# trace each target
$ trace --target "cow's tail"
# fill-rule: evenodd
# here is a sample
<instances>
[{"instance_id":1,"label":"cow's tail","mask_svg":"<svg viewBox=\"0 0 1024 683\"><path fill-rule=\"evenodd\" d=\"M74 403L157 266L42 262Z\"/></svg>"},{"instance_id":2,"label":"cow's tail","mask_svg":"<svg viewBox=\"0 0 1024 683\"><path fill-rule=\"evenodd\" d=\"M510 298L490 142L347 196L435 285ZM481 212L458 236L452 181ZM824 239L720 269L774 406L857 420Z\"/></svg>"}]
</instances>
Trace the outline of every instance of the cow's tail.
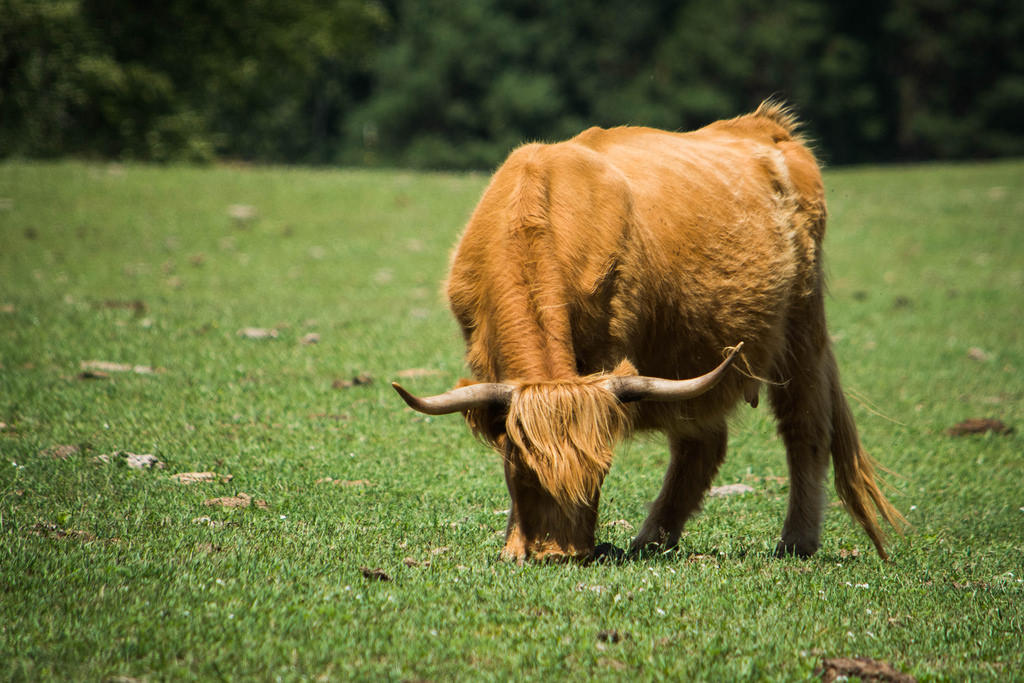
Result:
<instances>
[{"instance_id":1,"label":"cow's tail","mask_svg":"<svg viewBox=\"0 0 1024 683\"><path fill-rule=\"evenodd\" d=\"M879 515L900 534L906 523L905 518L887 499L880 489L875 474L876 464L861 445L851 410L840 385L838 370L834 356L830 352L828 356L832 414L832 432L830 448L832 454L836 489L839 497L852 517L862 526L872 541L882 559L887 560L888 555L885 549L886 538L879 525Z\"/></svg>"}]
</instances>

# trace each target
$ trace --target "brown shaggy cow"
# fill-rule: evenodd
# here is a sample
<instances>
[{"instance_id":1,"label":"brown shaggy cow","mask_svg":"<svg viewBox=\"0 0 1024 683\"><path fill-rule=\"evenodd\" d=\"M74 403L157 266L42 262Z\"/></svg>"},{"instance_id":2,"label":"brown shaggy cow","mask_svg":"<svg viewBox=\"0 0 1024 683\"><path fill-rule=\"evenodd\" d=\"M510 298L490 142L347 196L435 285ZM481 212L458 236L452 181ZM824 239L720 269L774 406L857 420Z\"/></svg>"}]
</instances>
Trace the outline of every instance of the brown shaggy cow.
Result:
<instances>
[{"instance_id":1,"label":"brown shaggy cow","mask_svg":"<svg viewBox=\"0 0 1024 683\"><path fill-rule=\"evenodd\" d=\"M476 379L437 397L419 398L394 385L410 406L429 415L462 411L470 427L502 455L511 504L503 556L518 560L592 555L600 488L612 462L614 442L636 430L660 430L668 434L671 459L663 486L630 550L675 545L686 520L697 511L726 453L728 414L743 399L756 406L762 380L786 448L790 479L789 505L776 553L809 556L817 550L826 498L824 487L831 452L838 495L886 559L878 513L897 529L903 520L880 491L842 391L826 325L821 245L827 217L819 164L795 132L797 121L782 105L766 102L751 114L681 134L643 128L590 129L563 143L522 145L494 174L454 253L446 292L465 339L467 361Z\"/></svg>"}]
</instances>

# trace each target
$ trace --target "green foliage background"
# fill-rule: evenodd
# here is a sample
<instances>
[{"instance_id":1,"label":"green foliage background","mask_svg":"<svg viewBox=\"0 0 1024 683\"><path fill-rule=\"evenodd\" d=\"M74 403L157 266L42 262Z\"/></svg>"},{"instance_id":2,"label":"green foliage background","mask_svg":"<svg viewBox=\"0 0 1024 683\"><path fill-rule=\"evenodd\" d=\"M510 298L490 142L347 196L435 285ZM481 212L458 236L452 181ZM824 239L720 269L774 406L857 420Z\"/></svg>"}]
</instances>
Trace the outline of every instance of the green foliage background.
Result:
<instances>
[{"instance_id":1,"label":"green foliage background","mask_svg":"<svg viewBox=\"0 0 1024 683\"><path fill-rule=\"evenodd\" d=\"M490 168L523 139L560 139L590 125L642 124L682 130L752 109L763 98L774 95L790 100L810 123L825 158L832 163L1024 155L1024 4L1013 0L903 0L838 3L821 0L700 0L623 3L606 0L263 0L256 2L172 0L154 5L133 0L0 0L0 156L45 157L64 155L154 160L210 160L218 157L266 162L395 165L436 168Z\"/></svg>"}]
</instances>

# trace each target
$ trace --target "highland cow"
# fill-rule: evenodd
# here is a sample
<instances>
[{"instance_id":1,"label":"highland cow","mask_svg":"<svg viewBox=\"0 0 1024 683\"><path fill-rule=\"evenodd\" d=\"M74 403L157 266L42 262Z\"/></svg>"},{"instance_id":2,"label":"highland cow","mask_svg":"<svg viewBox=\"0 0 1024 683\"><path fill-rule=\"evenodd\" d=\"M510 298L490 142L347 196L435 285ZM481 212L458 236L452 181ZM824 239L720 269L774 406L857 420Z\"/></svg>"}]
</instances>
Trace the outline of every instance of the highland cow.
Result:
<instances>
[{"instance_id":1,"label":"highland cow","mask_svg":"<svg viewBox=\"0 0 1024 683\"><path fill-rule=\"evenodd\" d=\"M818 162L797 132L796 118L778 103L766 102L753 113L682 134L637 127L593 128L558 144L529 144L516 149L494 175L455 249L447 285L448 300L466 341L466 359L474 378L439 396L419 398L394 385L408 405L429 415L462 412L471 429L501 454L511 502L503 556L517 560L591 556L594 550L600 488L612 462L615 443L638 430L660 430L668 436L671 460L660 492L630 551L671 547L678 542L685 521L699 508L726 453L728 414L744 399L755 408L763 384L788 456L789 503L776 553L810 556L819 548L830 453L839 497L885 559L887 555L878 515L898 529L903 519L880 491L843 392L826 325L822 255L827 210Z\"/></svg>"}]
</instances>

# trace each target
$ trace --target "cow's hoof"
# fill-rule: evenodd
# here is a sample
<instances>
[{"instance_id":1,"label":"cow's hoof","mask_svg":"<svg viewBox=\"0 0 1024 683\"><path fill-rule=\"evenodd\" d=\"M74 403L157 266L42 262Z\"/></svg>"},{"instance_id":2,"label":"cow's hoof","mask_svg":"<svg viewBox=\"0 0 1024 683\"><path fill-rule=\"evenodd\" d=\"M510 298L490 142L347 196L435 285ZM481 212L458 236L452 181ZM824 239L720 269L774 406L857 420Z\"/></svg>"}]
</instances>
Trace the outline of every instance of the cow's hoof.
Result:
<instances>
[{"instance_id":1,"label":"cow's hoof","mask_svg":"<svg viewBox=\"0 0 1024 683\"><path fill-rule=\"evenodd\" d=\"M592 558L594 562L608 564L618 564L622 562L626 559L627 555L626 551L610 543L603 543L596 546L592 554Z\"/></svg>"},{"instance_id":2,"label":"cow's hoof","mask_svg":"<svg viewBox=\"0 0 1024 683\"><path fill-rule=\"evenodd\" d=\"M639 559L663 555L675 549L678 544L679 534L670 534L661 529L657 529L654 533L641 533L632 541L628 552L631 557Z\"/></svg>"},{"instance_id":3,"label":"cow's hoof","mask_svg":"<svg viewBox=\"0 0 1024 683\"><path fill-rule=\"evenodd\" d=\"M801 559L807 559L814 555L818 549L819 544L811 544L792 542L794 543L787 543L781 540L777 545L773 554L776 558L793 557L797 557Z\"/></svg>"}]
</instances>

